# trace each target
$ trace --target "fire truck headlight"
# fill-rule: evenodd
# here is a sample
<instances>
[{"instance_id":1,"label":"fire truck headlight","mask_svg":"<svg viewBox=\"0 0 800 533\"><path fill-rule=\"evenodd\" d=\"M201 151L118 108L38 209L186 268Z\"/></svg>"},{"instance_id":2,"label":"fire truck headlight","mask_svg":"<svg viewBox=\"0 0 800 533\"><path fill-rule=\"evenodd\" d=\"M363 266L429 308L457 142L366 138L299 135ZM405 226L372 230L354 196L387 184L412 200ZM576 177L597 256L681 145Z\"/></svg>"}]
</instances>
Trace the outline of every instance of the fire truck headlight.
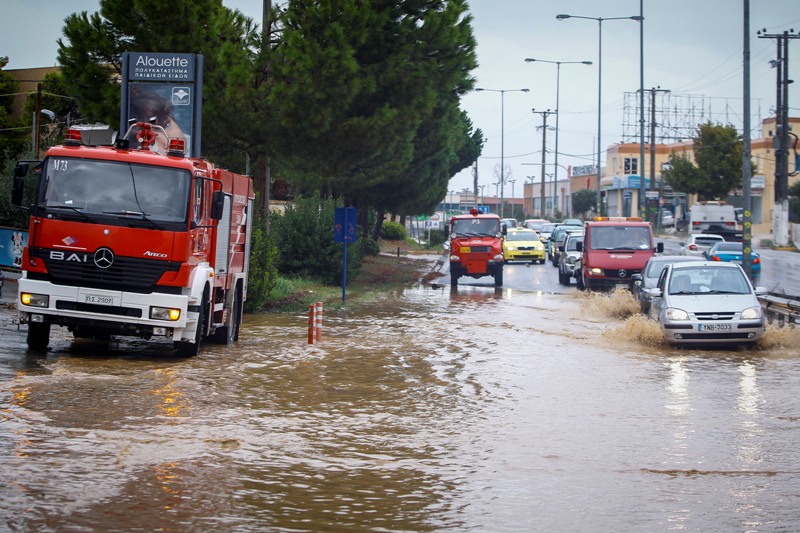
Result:
<instances>
[{"instance_id":1,"label":"fire truck headlight","mask_svg":"<svg viewBox=\"0 0 800 533\"><path fill-rule=\"evenodd\" d=\"M600 275L603 273L603 269L599 268L592 268L591 267L590 272L592 275Z\"/></svg>"},{"instance_id":2,"label":"fire truck headlight","mask_svg":"<svg viewBox=\"0 0 800 533\"><path fill-rule=\"evenodd\" d=\"M450 261L456 261L456 262L460 261L460 257L457 255L454 254L450 255Z\"/></svg>"},{"instance_id":3,"label":"fire truck headlight","mask_svg":"<svg viewBox=\"0 0 800 533\"><path fill-rule=\"evenodd\" d=\"M497 254L494 256L494 260L497 261L502 261L504 260L504 256L501 252L501 254Z\"/></svg>"},{"instance_id":4,"label":"fire truck headlight","mask_svg":"<svg viewBox=\"0 0 800 533\"><path fill-rule=\"evenodd\" d=\"M150 318L156 320L160 320L175 321L179 319L181 314L181 310L176 308L154 307L150 307Z\"/></svg>"},{"instance_id":5,"label":"fire truck headlight","mask_svg":"<svg viewBox=\"0 0 800 533\"><path fill-rule=\"evenodd\" d=\"M34 307L38 307L47 308L49 305L49 297L46 295L22 292L20 295L20 302L24 305Z\"/></svg>"}]
</instances>

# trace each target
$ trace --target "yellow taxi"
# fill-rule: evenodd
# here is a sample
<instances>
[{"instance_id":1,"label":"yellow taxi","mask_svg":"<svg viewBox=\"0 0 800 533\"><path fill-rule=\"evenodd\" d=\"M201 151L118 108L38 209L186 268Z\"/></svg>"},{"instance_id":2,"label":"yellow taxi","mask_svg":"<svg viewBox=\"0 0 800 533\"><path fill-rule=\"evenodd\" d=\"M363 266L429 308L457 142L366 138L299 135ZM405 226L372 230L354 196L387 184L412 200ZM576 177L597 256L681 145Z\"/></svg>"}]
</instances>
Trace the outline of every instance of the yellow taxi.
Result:
<instances>
[{"instance_id":1,"label":"yellow taxi","mask_svg":"<svg viewBox=\"0 0 800 533\"><path fill-rule=\"evenodd\" d=\"M539 235L536 231L528 229L508 229L503 241L503 251L504 259L506 263L513 261L529 261L533 263L544 263L545 259L545 249L544 244L541 240Z\"/></svg>"}]
</instances>

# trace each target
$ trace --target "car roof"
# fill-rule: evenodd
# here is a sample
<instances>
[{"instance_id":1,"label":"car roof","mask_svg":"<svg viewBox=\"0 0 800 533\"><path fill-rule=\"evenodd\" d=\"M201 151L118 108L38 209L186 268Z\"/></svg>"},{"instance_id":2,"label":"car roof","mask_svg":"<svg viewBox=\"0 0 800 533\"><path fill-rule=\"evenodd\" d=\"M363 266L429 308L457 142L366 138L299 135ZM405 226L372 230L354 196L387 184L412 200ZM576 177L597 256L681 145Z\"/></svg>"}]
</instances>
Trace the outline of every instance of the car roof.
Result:
<instances>
[{"instance_id":1,"label":"car roof","mask_svg":"<svg viewBox=\"0 0 800 533\"><path fill-rule=\"evenodd\" d=\"M688 268L704 267L715 268L730 268L739 270L740 268L737 264L728 262L710 261L697 260L678 263L672 265L673 271Z\"/></svg>"}]
</instances>

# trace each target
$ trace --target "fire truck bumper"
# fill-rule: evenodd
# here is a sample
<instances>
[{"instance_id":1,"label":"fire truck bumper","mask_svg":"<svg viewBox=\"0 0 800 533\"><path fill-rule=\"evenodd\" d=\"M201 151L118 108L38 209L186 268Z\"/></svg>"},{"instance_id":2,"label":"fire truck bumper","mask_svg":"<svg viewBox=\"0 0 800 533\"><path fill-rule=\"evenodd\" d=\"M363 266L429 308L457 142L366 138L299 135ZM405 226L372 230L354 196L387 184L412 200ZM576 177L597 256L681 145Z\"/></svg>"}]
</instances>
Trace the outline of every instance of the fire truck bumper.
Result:
<instances>
[{"instance_id":1,"label":"fire truck bumper","mask_svg":"<svg viewBox=\"0 0 800 533\"><path fill-rule=\"evenodd\" d=\"M146 294L90 288L56 285L46 281L32 280L23 277L19 279L18 307L21 323L36 322L65 326L74 331L78 330L145 337L162 336L180 339L180 334L187 325L189 298L183 295L156 293Z\"/></svg>"}]
</instances>

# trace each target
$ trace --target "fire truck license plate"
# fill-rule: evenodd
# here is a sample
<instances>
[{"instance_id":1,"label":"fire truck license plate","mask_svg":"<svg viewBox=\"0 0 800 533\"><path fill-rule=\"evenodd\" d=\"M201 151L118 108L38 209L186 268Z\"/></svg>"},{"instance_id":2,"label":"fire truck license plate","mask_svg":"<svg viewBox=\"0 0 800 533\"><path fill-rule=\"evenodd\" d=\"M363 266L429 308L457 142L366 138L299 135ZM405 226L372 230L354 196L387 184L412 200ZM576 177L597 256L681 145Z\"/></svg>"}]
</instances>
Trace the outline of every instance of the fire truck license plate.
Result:
<instances>
[{"instance_id":1,"label":"fire truck license plate","mask_svg":"<svg viewBox=\"0 0 800 533\"><path fill-rule=\"evenodd\" d=\"M460 248L460 253L470 253L471 251L471 247L467 246L463 246L461 247Z\"/></svg>"},{"instance_id":2,"label":"fire truck license plate","mask_svg":"<svg viewBox=\"0 0 800 533\"><path fill-rule=\"evenodd\" d=\"M83 303L112 306L119 305L115 300L117 299L112 296L82 293L82 299Z\"/></svg>"}]
</instances>

